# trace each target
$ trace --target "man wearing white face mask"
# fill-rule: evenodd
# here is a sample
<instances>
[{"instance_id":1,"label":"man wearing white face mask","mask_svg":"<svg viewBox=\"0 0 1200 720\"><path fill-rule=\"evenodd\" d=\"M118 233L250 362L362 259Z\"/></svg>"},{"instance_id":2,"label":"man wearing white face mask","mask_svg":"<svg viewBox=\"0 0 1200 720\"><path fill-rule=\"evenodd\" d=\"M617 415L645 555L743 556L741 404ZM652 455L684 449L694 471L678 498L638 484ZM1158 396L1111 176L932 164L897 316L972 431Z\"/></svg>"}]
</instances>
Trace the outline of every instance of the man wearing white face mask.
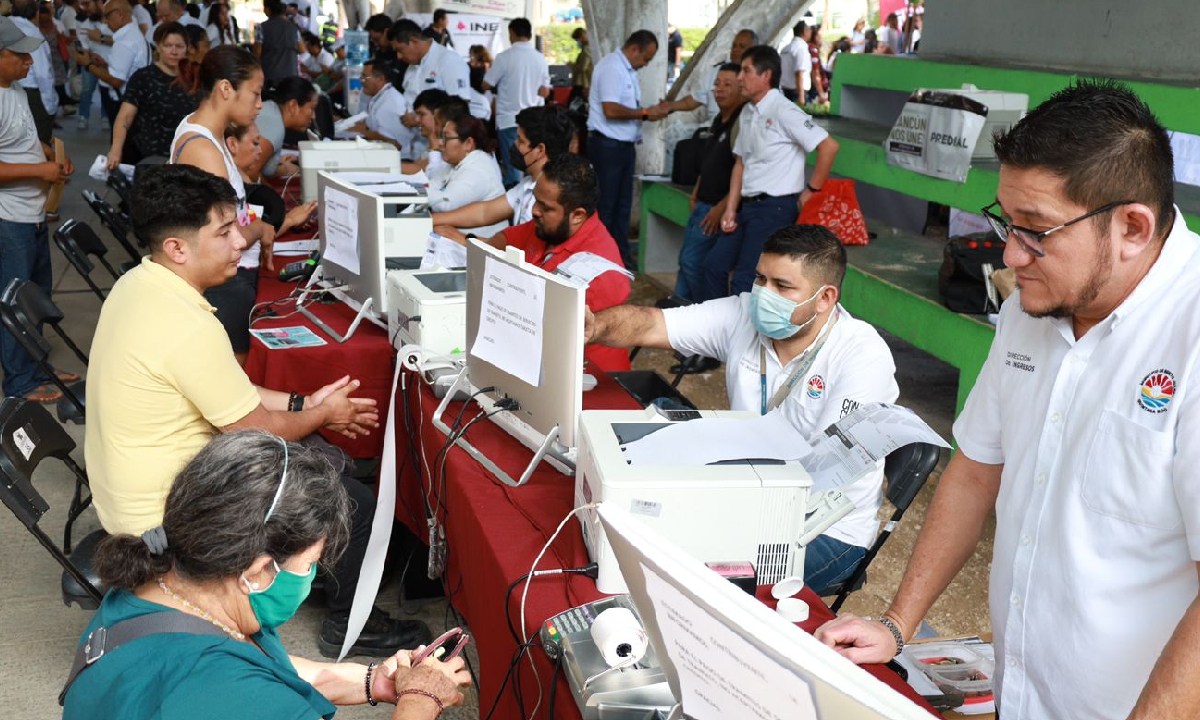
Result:
<instances>
[{"instance_id":1,"label":"man wearing white face mask","mask_svg":"<svg viewBox=\"0 0 1200 720\"><path fill-rule=\"evenodd\" d=\"M891 351L872 326L851 316L837 303L847 262L844 249L834 233L821 226L791 225L775 232L764 244L752 292L673 309L623 305L587 316L586 341L621 347L654 347L717 358L727 365L727 390L731 410L784 413L797 432L798 440L814 441L832 424L865 402L894 402L899 395ZM876 516L882 501L882 468L840 489L856 508L807 546L804 582L819 593L851 575L878 530Z\"/></svg>"}]
</instances>

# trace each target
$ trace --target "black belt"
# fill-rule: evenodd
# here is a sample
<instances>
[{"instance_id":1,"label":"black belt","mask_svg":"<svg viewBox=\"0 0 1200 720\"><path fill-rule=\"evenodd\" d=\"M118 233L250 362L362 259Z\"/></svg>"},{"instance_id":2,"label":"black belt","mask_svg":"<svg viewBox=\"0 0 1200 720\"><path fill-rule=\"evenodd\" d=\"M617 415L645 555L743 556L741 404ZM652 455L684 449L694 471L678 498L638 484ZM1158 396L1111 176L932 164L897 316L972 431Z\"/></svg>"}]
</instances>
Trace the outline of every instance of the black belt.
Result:
<instances>
[{"instance_id":1,"label":"black belt","mask_svg":"<svg viewBox=\"0 0 1200 720\"><path fill-rule=\"evenodd\" d=\"M636 143L633 141L629 141L619 140L611 137L597 130L593 130L592 133L612 142L624 144L634 145Z\"/></svg>"},{"instance_id":2,"label":"black belt","mask_svg":"<svg viewBox=\"0 0 1200 720\"><path fill-rule=\"evenodd\" d=\"M744 196L740 199L743 204L749 204L769 199L785 199L798 197L798 193L781 196L775 196L764 193L752 196Z\"/></svg>"}]
</instances>

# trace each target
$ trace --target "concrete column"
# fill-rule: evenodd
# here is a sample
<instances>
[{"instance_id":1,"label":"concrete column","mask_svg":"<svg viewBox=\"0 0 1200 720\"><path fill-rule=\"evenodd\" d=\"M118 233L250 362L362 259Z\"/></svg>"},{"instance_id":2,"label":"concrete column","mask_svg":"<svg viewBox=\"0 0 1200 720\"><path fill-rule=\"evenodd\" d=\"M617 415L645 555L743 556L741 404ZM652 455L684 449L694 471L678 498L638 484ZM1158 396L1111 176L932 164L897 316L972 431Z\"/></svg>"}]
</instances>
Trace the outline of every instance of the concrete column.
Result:
<instances>
[{"instance_id":1,"label":"concrete column","mask_svg":"<svg viewBox=\"0 0 1200 720\"><path fill-rule=\"evenodd\" d=\"M699 85L707 79L707 70L716 63L727 60L734 36L743 28L754 30L764 44L773 45L783 35L788 34L797 17L812 4L815 0L734 0L726 9L690 60L668 95L669 99L683 98L701 89ZM671 151L678 140L691 136L697 128L711 121L704 107L688 113L673 113L663 124L655 140L661 145L656 156L663 159L663 164L646 171L669 173L672 165Z\"/></svg>"},{"instance_id":2,"label":"concrete column","mask_svg":"<svg viewBox=\"0 0 1200 720\"><path fill-rule=\"evenodd\" d=\"M638 72L643 106L652 106L664 98L666 85L666 46L667 0L583 0L582 4L594 61L598 63L602 57L620 48L631 33L640 29L651 30L658 37L659 49L652 61ZM659 173L664 166L665 154L661 123L647 122L642 125L643 141L638 147L638 173Z\"/></svg>"}]
</instances>

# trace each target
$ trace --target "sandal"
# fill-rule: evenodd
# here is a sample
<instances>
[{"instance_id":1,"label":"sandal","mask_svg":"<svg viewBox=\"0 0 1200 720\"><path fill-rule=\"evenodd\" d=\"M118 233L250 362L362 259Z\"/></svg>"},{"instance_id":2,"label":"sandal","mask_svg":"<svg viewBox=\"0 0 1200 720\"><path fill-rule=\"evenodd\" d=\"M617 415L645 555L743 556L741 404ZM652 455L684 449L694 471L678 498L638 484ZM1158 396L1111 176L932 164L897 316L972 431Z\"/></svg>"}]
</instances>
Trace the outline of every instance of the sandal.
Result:
<instances>
[{"instance_id":1,"label":"sandal","mask_svg":"<svg viewBox=\"0 0 1200 720\"><path fill-rule=\"evenodd\" d=\"M45 404L57 402L63 398L63 392L51 384L44 384L25 394L24 399L33 402Z\"/></svg>"},{"instance_id":2,"label":"sandal","mask_svg":"<svg viewBox=\"0 0 1200 720\"><path fill-rule=\"evenodd\" d=\"M55 369L54 372L58 380L66 384L69 384L77 382L81 380L81 375L73 372Z\"/></svg>"}]
</instances>

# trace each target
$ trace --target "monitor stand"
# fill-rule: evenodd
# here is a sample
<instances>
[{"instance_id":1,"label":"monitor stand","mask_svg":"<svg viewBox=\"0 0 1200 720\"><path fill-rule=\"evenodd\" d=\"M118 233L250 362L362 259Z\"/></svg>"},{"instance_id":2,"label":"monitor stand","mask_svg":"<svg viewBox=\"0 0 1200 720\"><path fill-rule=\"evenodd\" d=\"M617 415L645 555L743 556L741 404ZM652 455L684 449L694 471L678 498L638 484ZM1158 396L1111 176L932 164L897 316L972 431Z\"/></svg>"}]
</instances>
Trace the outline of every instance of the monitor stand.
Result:
<instances>
[{"instance_id":1,"label":"monitor stand","mask_svg":"<svg viewBox=\"0 0 1200 720\"><path fill-rule=\"evenodd\" d=\"M301 292L297 304L300 313L335 341L339 343L345 343L353 336L361 323L365 319L372 322L386 331L387 325L379 320L371 310L375 300L369 297L361 305L322 280L322 268L318 266ZM344 336L338 333L304 306L304 302L309 294L321 293L328 292L352 309L356 310L356 315L346 331Z\"/></svg>"},{"instance_id":2,"label":"monitor stand","mask_svg":"<svg viewBox=\"0 0 1200 720\"><path fill-rule=\"evenodd\" d=\"M472 445L442 420L449 403L460 390L469 394L473 392L468 379L468 369L465 365L457 376L454 383L441 401L433 417L433 424L504 484L513 487L520 487L527 483L539 463L544 459L563 473L570 475L574 470L569 460L558 453L555 449L560 430L556 425L540 442L535 442L524 432L518 433L504 423L497 423L532 449L534 454L529 464L516 481L494 462ZM492 413L495 408L494 403L486 402L476 395L476 399L485 413Z\"/></svg>"}]
</instances>

